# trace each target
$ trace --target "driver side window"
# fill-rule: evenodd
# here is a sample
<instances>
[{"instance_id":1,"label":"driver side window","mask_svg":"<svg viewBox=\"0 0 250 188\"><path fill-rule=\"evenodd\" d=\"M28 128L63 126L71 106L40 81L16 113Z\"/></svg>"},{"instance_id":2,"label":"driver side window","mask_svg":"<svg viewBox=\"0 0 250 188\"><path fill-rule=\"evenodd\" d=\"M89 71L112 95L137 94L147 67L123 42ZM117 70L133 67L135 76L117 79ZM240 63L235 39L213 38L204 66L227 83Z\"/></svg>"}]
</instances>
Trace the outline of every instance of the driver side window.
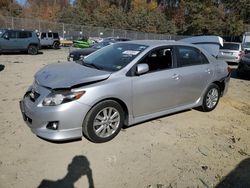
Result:
<instances>
[{"instance_id":1,"label":"driver side window","mask_svg":"<svg viewBox=\"0 0 250 188\"><path fill-rule=\"evenodd\" d=\"M151 51L142 61L141 63L143 63L148 64L149 68L149 72L160 71L160 70L169 69L173 67L173 63L172 52L173 52L172 48L168 47L164 47L166 48L162 48Z\"/></svg>"}]
</instances>

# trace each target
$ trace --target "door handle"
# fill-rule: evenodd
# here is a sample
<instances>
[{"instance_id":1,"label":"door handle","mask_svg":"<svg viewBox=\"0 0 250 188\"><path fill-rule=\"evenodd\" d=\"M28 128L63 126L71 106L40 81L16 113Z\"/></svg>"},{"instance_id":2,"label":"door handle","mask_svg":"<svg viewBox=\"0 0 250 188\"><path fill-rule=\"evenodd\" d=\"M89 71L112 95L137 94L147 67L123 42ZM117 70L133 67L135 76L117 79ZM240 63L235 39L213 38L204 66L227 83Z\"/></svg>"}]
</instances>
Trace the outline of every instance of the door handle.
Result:
<instances>
[{"instance_id":1,"label":"door handle","mask_svg":"<svg viewBox=\"0 0 250 188\"><path fill-rule=\"evenodd\" d=\"M209 75L211 72L211 70L210 69L206 69L205 72L207 72Z\"/></svg>"},{"instance_id":2,"label":"door handle","mask_svg":"<svg viewBox=\"0 0 250 188\"><path fill-rule=\"evenodd\" d=\"M179 78L179 74L173 74L173 76L171 78L175 80L179 80L180 76Z\"/></svg>"}]
</instances>

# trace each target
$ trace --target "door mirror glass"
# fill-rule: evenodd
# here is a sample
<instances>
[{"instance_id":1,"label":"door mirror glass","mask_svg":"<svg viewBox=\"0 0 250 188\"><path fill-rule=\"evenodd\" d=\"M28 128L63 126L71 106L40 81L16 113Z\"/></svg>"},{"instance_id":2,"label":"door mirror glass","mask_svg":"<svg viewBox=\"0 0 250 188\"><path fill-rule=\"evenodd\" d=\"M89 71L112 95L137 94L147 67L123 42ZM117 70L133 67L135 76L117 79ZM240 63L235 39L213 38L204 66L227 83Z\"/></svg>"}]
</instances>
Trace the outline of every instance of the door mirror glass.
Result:
<instances>
[{"instance_id":1,"label":"door mirror glass","mask_svg":"<svg viewBox=\"0 0 250 188\"><path fill-rule=\"evenodd\" d=\"M139 75L149 72L147 71L149 71L149 67L148 64L139 64L137 65L136 74Z\"/></svg>"},{"instance_id":2,"label":"door mirror glass","mask_svg":"<svg viewBox=\"0 0 250 188\"><path fill-rule=\"evenodd\" d=\"M9 38L7 34L6 33L3 37L4 39L9 40Z\"/></svg>"}]
</instances>

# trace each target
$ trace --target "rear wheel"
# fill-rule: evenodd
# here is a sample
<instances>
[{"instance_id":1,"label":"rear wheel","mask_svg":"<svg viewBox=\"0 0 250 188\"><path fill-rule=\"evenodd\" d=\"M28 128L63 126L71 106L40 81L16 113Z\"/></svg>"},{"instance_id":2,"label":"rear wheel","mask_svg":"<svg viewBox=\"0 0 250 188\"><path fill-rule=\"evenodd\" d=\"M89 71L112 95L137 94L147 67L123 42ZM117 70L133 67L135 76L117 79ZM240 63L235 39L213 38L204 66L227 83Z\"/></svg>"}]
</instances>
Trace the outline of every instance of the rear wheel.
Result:
<instances>
[{"instance_id":1,"label":"rear wheel","mask_svg":"<svg viewBox=\"0 0 250 188\"><path fill-rule=\"evenodd\" d=\"M83 133L87 138L93 142L99 143L106 142L112 139L119 133L124 121L124 112L120 104L112 100L108 100L99 103L92 108L88 113L83 123Z\"/></svg>"},{"instance_id":2,"label":"rear wheel","mask_svg":"<svg viewBox=\"0 0 250 188\"><path fill-rule=\"evenodd\" d=\"M53 48L55 49L59 49L60 45L58 41L55 41L53 44Z\"/></svg>"},{"instance_id":3,"label":"rear wheel","mask_svg":"<svg viewBox=\"0 0 250 188\"><path fill-rule=\"evenodd\" d=\"M37 46L33 45L30 45L28 48L28 54L35 55L38 53L38 49Z\"/></svg>"},{"instance_id":4,"label":"rear wheel","mask_svg":"<svg viewBox=\"0 0 250 188\"><path fill-rule=\"evenodd\" d=\"M221 93L219 86L213 83L213 84L210 85L207 90L203 98L202 110L206 112L212 111L217 105L218 104Z\"/></svg>"}]
</instances>

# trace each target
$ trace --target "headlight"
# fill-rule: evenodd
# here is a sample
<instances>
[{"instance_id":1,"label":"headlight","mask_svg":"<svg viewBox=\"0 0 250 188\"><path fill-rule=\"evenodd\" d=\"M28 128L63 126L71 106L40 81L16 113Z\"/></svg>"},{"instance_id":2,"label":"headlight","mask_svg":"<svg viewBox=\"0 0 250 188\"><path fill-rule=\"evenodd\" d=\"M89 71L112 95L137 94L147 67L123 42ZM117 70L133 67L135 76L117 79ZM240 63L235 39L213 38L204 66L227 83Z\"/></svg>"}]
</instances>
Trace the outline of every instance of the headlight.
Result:
<instances>
[{"instance_id":1,"label":"headlight","mask_svg":"<svg viewBox=\"0 0 250 188\"><path fill-rule=\"evenodd\" d=\"M69 102L79 99L83 94L84 96L85 91L71 92L73 91L55 91L51 93L44 99L43 104L45 106L54 106Z\"/></svg>"},{"instance_id":2,"label":"headlight","mask_svg":"<svg viewBox=\"0 0 250 188\"><path fill-rule=\"evenodd\" d=\"M85 58L85 55L80 55L80 60L81 60Z\"/></svg>"}]
</instances>

